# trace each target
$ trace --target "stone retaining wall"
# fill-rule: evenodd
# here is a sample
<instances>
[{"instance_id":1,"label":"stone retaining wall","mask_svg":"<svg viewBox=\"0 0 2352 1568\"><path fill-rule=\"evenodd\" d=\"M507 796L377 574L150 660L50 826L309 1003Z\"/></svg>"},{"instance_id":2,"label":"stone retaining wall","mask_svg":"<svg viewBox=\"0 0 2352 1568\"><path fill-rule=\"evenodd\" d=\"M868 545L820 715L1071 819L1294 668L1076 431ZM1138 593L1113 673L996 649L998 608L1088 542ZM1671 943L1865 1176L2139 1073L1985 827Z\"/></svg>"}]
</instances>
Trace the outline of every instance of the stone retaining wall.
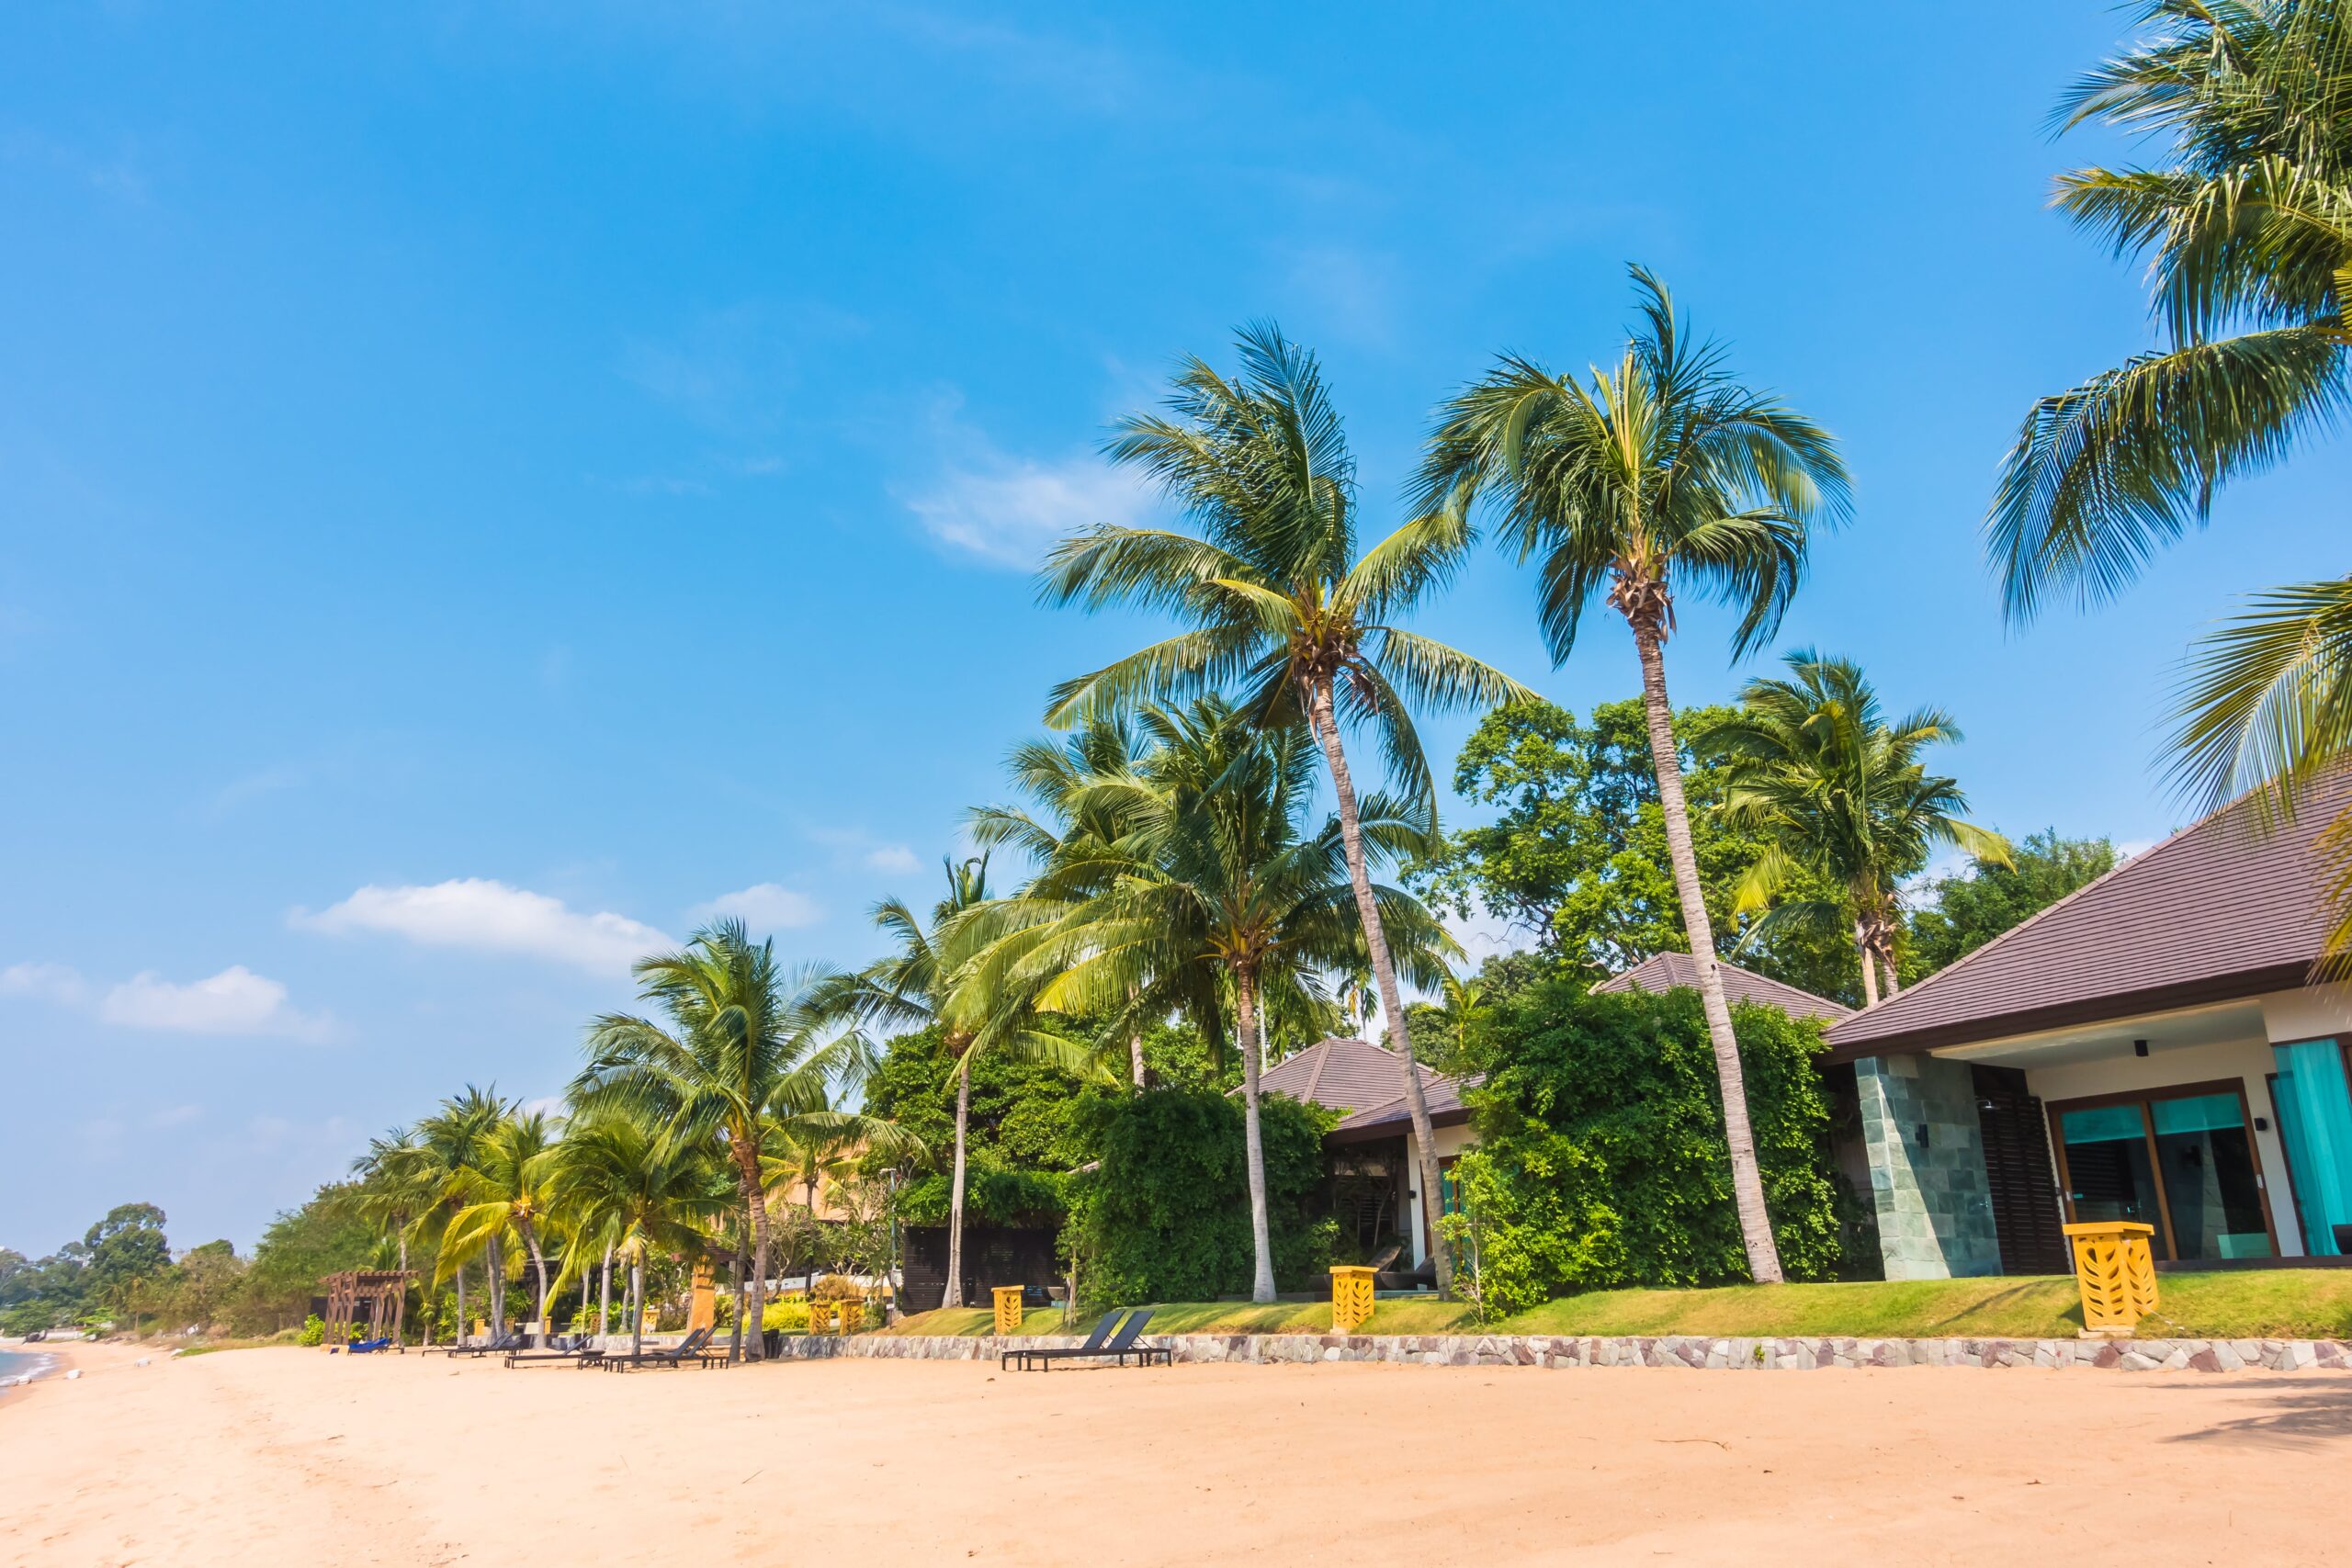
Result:
<instances>
[{"instance_id":1,"label":"stone retaining wall","mask_svg":"<svg viewBox=\"0 0 2352 1568\"><path fill-rule=\"evenodd\" d=\"M1747 1370L1931 1366L2086 1368L2224 1372L2255 1366L2272 1370L2352 1369L2352 1347L2332 1340L2075 1339L1777 1337L1718 1338L1693 1337L1620 1337L1510 1336L1146 1335L1143 1343L1171 1348L1177 1362L1299 1363L1341 1361L1464 1366L1601 1367L1624 1366ZM1076 1348L1078 1337L933 1337L869 1335L847 1337L786 1337L783 1359L866 1358L993 1360L1006 1348Z\"/></svg>"}]
</instances>

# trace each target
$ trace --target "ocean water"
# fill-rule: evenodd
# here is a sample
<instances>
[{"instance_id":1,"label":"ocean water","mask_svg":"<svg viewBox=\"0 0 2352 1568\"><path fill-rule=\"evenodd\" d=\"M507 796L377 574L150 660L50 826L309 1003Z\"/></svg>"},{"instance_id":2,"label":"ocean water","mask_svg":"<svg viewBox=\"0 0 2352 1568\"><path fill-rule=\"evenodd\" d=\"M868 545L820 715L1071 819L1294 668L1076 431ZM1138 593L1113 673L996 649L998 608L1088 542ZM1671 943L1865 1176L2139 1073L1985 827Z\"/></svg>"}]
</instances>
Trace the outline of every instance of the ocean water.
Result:
<instances>
[{"instance_id":1,"label":"ocean water","mask_svg":"<svg viewBox=\"0 0 2352 1568\"><path fill-rule=\"evenodd\" d=\"M39 1371L46 1362L46 1358L40 1351L0 1350L0 1383L6 1383L18 1376Z\"/></svg>"}]
</instances>

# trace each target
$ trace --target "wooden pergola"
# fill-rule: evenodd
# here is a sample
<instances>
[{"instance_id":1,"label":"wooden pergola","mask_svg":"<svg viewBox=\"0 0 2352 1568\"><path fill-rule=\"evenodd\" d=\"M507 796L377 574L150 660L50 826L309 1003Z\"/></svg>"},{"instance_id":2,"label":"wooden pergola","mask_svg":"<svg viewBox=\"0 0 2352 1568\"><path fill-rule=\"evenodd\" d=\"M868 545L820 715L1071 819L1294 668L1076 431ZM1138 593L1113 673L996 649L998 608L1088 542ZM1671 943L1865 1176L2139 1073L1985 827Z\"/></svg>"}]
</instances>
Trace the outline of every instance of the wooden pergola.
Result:
<instances>
[{"instance_id":1,"label":"wooden pergola","mask_svg":"<svg viewBox=\"0 0 2352 1568\"><path fill-rule=\"evenodd\" d=\"M332 1345L348 1343L353 1329L365 1323L369 1330L368 1338L388 1336L399 1346L404 1319L406 1288L417 1277L414 1270L346 1270L322 1278L328 1308L322 1317L324 1325L323 1342Z\"/></svg>"}]
</instances>

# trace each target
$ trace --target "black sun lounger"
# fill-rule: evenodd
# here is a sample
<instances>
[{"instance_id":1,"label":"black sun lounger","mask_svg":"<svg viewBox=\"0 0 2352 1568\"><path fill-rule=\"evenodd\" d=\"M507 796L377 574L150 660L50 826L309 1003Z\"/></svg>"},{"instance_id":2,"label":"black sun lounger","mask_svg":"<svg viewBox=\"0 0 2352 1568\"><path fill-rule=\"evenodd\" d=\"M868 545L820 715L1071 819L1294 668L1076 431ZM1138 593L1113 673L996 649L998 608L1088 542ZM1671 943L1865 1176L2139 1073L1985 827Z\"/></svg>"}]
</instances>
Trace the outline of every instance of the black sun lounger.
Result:
<instances>
[{"instance_id":1,"label":"black sun lounger","mask_svg":"<svg viewBox=\"0 0 2352 1568\"><path fill-rule=\"evenodd\" d=\"M536 1350L521 1348L511 1349L505 1353L503 1362L508 1369L523 1362L563 1360L577 1360L591 1353L589 1348L590 1336L581 1335L566 1340L560 1338L556 1344L548 1348Z\"/></svg>"},{"instance_id":2,"label":"black sun lounger","mask_svg":"<svg viewBox=\"0 0 2352 1568\"><path fill-rule=\"evenodd\" d=\"M1101 1351L1122 1314L1121 1310L1115 1308L1102 1315L1080 1348L1024 1349L1021 1348L1007 1349L1001 1355L1000 1369L1004 1371L1017 1359L1025 1370L1032 1357L1051 1354L1069 1355L1080 1354L1092 1354Z\"/></svg>"},{"instance_id":3,"label":"black sun lounger","mask_svg":"<svg viewBox=\"0 0 2352 1568\"><path fill-rule=\"evenodd\" d=\"M1137 1348L1134 1343L1152 1316L1151 1308L1133 1312L1108 1342L1093 1348L1042 1349L1026 1352L1023 1366L1047 1371L1055 1360L1095 1359L1116 1358L1117 1364L1124 1365L1128 1355L1137 1355L1140 1364L1147 1364L1149 1357L1168 1354Z\"/></svg>"},{"instance_id":4,"label":"black sun lounger","mask_svg":"<svg viewBox=\"0 0 2352 1568\"><path fill-rule=\"evenodd\" d=\"M698 1354L712 1336L712 1329L705 1328L696 1330L677 1346L670 1348L646 1351L637 1355L605 1355L601 1364L607 1370L624 1370L632 1366L667 1366L674 1368Z\"/></svg>"}]
</instances>

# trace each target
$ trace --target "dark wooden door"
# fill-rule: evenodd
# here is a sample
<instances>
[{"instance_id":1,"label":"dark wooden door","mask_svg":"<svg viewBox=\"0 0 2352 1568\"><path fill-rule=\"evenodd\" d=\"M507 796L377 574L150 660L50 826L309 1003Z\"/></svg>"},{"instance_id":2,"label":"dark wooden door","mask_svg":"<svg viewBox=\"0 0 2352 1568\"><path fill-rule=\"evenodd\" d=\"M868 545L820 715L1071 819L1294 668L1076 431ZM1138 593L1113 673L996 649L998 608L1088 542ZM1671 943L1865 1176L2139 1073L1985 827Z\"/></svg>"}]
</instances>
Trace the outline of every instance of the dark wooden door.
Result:
<instances>
[{"instance_id":1,"label":"dark wooden door","mask_svg":"<svg viewBox=\"0 0 2352 1568\"><path fill-rule=\"evenodd\" d=\"M2063 1229L2063 1213L2050 1152L2046 1118L2040 1100L2026 1091L2024 1073L2017 1070L1978 1065L1973 1070L1988 1186L2004 1274L2067 1274L2073 1269Z\"/></svg>"}]
</instances>

